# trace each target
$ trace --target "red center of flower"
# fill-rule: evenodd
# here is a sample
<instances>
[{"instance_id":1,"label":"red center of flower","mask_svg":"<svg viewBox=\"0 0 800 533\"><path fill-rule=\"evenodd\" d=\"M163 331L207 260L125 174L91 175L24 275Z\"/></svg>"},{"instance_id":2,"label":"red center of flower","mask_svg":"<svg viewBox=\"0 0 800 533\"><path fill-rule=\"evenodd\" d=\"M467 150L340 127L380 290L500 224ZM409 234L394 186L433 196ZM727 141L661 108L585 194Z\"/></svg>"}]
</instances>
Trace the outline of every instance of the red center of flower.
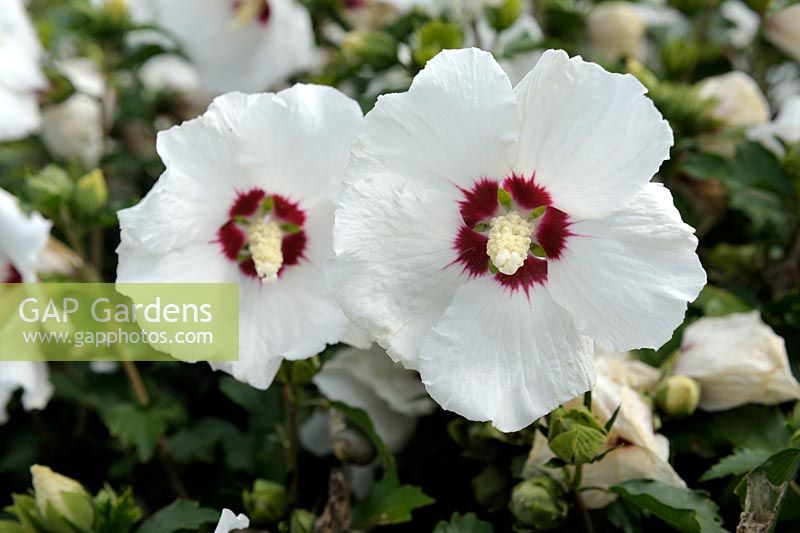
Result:
<instances>
[{"instance_id":1,"label":"red center of flower","mask_svg":"<svg viewBox=\"0 0 800 533\"><path fill-rule=\"evenodd\" d=\"M267 0L259 0L258 10L255 15L257 22L263 26L264 26L269 22L271 15L271 9ZM248 0L234 0L233 6L234 12L238 13L241 9L245 9L248 7L243 3Z\"/></svg>"},{"instance_id":2,"label":"red center of flower","mask_svg":"<svg viewBox=\"0 0 800 533\"><path fill-rule=\"evenodd\" d=\"M20 283L23 281L21 275L12 263L8 262L6 266L4 274L2 280L3 283Z\"/></svg>"},{"instance_id":3,"label":"red center of flower","mask_svg":"<svg viewBox=\"0 0 800 533\"><path fill-rule=\"evenodd\" d=\"M567 239L571 235L569 218L567 214L553 207L549 193L535 181L535 176L527 178L513 174L504 179L501 186L497 180L483 178L474 183L472 189L461 189L464 198L459 202L461 216L464 223L454 240L454 247L458 254L457 263L472 277L492 274L498 283L513 290L523 289L527 293L535 283L543 284L547 281L548 261L558 259L564 250ZM523 219L532 221L532 250L528 252L523 264L515 273L509 275L495 271L486 250L489 242L488 229L492 219L512 211L518 213ZM533 247L543 252L542 256L534 254Z\"/></svg>"},{"instance_id":4,"label":"red center of flower","mask_svg":"<svg viewBox=\"0 0 800 533\"><path fill-rule=\"evenodd\" d=\"M281 275L286 267L298 264L303 257L307 242L306 234L303 228L306 220L305 212L299 207L299 203L277 194L269 195L261 188L254 188L245 192L239 192L229 211L229 220L218 229L215 242L219 244L223 255L230 261L238 263L240 269L245 275L259 278L255 263L249 251L248 227L267 217L280 225L282 232L280 245L283 261L277 276Z\"/></svg>"}]
</instances>

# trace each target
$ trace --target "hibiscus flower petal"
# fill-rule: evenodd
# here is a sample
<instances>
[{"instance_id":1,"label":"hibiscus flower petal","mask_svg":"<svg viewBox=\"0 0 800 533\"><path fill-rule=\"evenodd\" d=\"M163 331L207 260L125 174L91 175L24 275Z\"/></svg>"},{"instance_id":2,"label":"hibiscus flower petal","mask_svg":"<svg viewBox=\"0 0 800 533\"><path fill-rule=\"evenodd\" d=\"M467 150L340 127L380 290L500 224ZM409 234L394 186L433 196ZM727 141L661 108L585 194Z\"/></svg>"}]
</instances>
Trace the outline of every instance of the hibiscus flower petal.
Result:
<instances>
[{"instance_id":1,"label":"hibiscus flower petal","mask_svg":"<svg viewBox=\"0 0 800 533\"><path fill-rule=\"evenodd\" d=\"M674 330L682 321L689 301L694 299L706 282L706 276L695 250L697 243L693 228L683 223L668 190L659 184L649 184L633 198L628 206L603 219L574 221L570 227L571 236L559 259L548 261L548 288L554 299L572 313L581 332L617 351L643 347L658 348L671 337Z\"/></svg>"},{"instance_id":2,"label":"hibiscus flower petal","mask_svg":"<svg viewBox=\"0 0 800 533\"><path fill-rule=\"evenodd\" d=\"M406 368L417 368L419 347L425 334L439 319L449 304L457 287L467 279L460 266L455 264L457 257L453 242L461 223L457 205L444 193L427 188L417 183L406 183L386 176L359 181L346 189L336 216L334 227L334 249L338 256L326 266L329 282L345 313L387 350L392 359L401 361Z\"/></svg>"},{"instance_id":3,"label":"hibiscus flower petal","mask_svg":"<svg viewBox=\"0 0 800 533\"><path fill-rule=\"evenodd\" d=\"M522 120L519 142L520 150L516 171L525 177L535 174L537 182L551 194L554 206L574 217L591 218L606 216L615 210L623 208L638 189L645 185L668 156L673 140L672 131L651 100L645 97L646 88L633 76L609 73L596 64L585 62L579 57L569 58L565 52L550 50L545 53L535 67L515 88Z\"/></svg>"},{"instance_id":4,"label":"hibiscus flower petal","mask_svg":"<svg viewBox=\"0 0 800 533\"><path fill-rule=\"evenodd\" d=\"M366 118L364 128L353 146L353 159L348 170L348 180L355 181L371 176L394 175L456 194L458 190L453 185L469 188L478 179L484 177L502 178L509 174L517 154L516 139L519 121L515 100L508 77L489 53L474 48L444 51L431 60L415 78L409 90L404 93L383 95Z\"/></svg>"},{"instance_id":5,"label":"hibiscus flower petal","mask_svg":"<svg viewBox=\"0 0 800 533\"><path fill-rule=\"evenodd\" d=\"M446 313L423 342L420 357L420 373L429 393L444 409L451 410L471 420L490 421L501 431L520 430L559 405L588 390L595 380L592 343L578 333L568 313L555 304L541 285L534 285L529 292L503 290L491 277L482 277L471 281L459 289Z\"/></svg>"}]
</instances>

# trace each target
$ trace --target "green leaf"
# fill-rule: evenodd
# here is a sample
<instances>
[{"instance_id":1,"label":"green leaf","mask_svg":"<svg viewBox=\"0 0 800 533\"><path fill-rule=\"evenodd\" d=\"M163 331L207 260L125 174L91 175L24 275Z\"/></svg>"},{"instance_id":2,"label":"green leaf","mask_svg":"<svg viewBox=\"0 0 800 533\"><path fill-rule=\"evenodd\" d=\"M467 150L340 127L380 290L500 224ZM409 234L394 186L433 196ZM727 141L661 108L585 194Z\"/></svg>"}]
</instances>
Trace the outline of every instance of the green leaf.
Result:
<instances>
[{"instance_id":1,"label":"green leaf","mask_svg":"<svg viewBox=\"0 0 800 533\"><path fill-rule=\"evenodd\" d=\"M800 448L789 448L777 452L750 473L736 488L735 492L741 496L744 488L746 490L739 528L742 531L773 531L777 522L789 483L796 477L800 463Z\"/></svg>"},{"instance_id":2,"label":"green leaf","mask_svg":"<svg viewBox=\"0 0 800 533\"><path fill-rule=\"evenodd\" d=\"M453 513L449 522L444 521L440 521L436 526L433 533L493 533L493 526L488 522L479 520L474 513L468 513L464 515L457 513Z\"/></svg>"},{"instance_id":3,"label":"green leaf","mask_svg":"<svg viewBox=\"0 0 800 533\"><path fill-rule=\"evenodd\" d=\"M411 512L415 509L432 504L434 500L423 493L419 487L407 485L400 485L389 479L383 479L376 484L369 496L353 508L352 519L352 528L357 529L366 529L371 527L409 522L412 518Z\"/></svg>"},{"instance_id":4,"label":"green leaf","mask_svg":"<svg viewBox=\"0 0 800 533\"><path fill-rule=\"evenodd\" d=\"M684 488L679 488L653 480L630 480L611 487L611 490L626 500L651 513L672 527L682 532L695 533L724 532L716 505L705 493Z\"/></svg>"},{"instance_id":5,"label":"green leaf","mask_svg":"<svg viewBox=\"0 0 800 533\"><path fill-rule=\"evenodd\" d=\"M758 466L771 456L772 451L762 448L741 448L736 450L730 455L723 458L716 464L703 474L700 479L701 482L733 475L737 475L747 473Z\"/></svg>"},{"instance_id":6,"label":"green leaf","mask_svg":"<svg viewBox=\"0 0 800 533\"><path fill-rule=\"evenodd\" d=\"M106 485L93 500L96 514L95 533L126 533L132 530L134 524L142 518L142 512L134 500L130 486L118 495L110 486Z\"/></svg>"},{"instance_id":7,"label":"green leaf","mask_svg":"<svg viewBox=\"0 0 800 533\"><path fill-rule=\"evenodd\" d=\"M729 443L736 448L766 449L775 452L784 449L791 436L790 432L786 427L785 418L779 408L754 405L750 405L726 411L715 415L707 424L708 435Z\"/></svg>"},{"instance_id":8,"label":"green leaf","mask_svg":"<svg viewBox=\"0 0 800 533\"><path fill-rule=\"evenodd\" d=\"M367 413L363 410L351 407L341 402L331 401L330 405L341 412L344 416L359 428L370 441L374 447L380 459L384 472L384 477L390 481L397 482L397 468L394 456L388 449L376 432L372 423Z\"/></svg>"},{"instance_id":9,"label":"green leaf","mask_svg":"<svg viewBox=\"0 0 800 533\"><path fill-rule=\"evenodd\" d=\"M224 440L240 434L239 429L227 420L210 417L202 419L197 423L187 428L183 428L170 437L168 442L172 457L179 463L186 463L197 461L209 463L213 461L213 452L216 446Z\"/></svg>"},{"instance_id":10,"label":"green leaf","mask_svg":"<svg viewBox=\"0 0 800 533\"><path fill-rule=\"evenodd\" d=\"M219 514L215 509L201 508L197 502L189 500L177 500L157 512L145 521L137 531L137 533L168 533L188 529L196 529L205 524L218 521Z\"/></svg>"},{"instance_id":11,"label":"green leaf","mask_svg":"<svg viewBox=\"0 0 800 533\"><path fill-rule=\"evenodd\" d=\"M100 413L110 433L126 446L135 447L140 462L147 462L153 457L156 445L160 436L164 434L171 423L181 420L184 416L182 410L178 404L155 404L151 406L145 407L130 403L115 403L108 406L99 406Z\"/></svg>"},{"instance_id":12,"label":"green leaf","mask_svg":"<svg viewBox=\"0 0 800 533\"><path fill-rule=\"evenodd\" d=\"M728 169L728 161L723 157L716 155L703 153L697 154L689 154L685 162L681 165L681 169L687 174L692 177L703 180L710 179L722 179L725 175Z\"/></svg>"},{"instance_id":13,"label":"green leaf","mask_svg":"<svg viewBox=\"0 0 800 533\"><path fill-rule=\"evenodd\" d=\"M692 305L701 308L705 316L715 317L724 316L729 314L749 311L753 308L734 294L721 288L711 285L706 285Z\"/></svg>"},{"instance_id":14,"label":"green leaf","mask_svg":"<svg viewBox=\"0 0 800 533\"><path fill-rule=\"evenodd\" d=\"M614 411L612 415L609 420L608 420L604 426L605 431L608 432L611 430L617 418L621 408L621 402Z\"/></svg>"}]
</instances>

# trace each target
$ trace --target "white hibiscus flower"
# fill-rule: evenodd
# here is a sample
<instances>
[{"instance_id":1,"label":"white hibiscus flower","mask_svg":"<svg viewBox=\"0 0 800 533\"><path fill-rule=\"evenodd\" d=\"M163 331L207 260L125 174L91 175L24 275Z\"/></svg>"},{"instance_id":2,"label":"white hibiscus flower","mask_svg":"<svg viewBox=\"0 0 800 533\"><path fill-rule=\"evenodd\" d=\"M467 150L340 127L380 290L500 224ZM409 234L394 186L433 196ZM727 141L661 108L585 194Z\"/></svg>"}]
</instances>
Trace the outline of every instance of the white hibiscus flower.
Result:
<instances>
[{"instance_id":1,"label":"white hibiscus flower","mask_svg":"<svg viewBox=\"0 0 800 533\"><path fill-rule=\"evenodd\" d=\"M283 359L308 358L343 337L348 321L325 289L321 265L332 254L331 239L334 205L340 189L349 148L362 117L358 104L331 88L300 84L276 94L247 95L234 93L216 98L204 115L158 135L157 148L167 170L140 204L120 212L119 282L240 282L240 361L213 365L258 388L268 388Z\"/></svg>"},{"instance_id":2,"label":"white hibiscus flower","mask_svg":"<svg viewBox=\"0 0 800 533\"><path fill-rule=\"evenodd\" d=\"M175 36L191 60L196 64L202 81L208 90L216 94L230 91L259 91L283 81L293 73L313 67L316 61L314 38L310 16L306 9L294 0L156 0L156 22Z\"/></svg>"},{"instance_id":3,"label":"white hibiscus flower","mask_svg":"<svg viewBox=\"0 0 800 533\"><path fill-rule=\"evenodd\" d=\"M719 411L751 403L770 405L800 399L800 385L792 373L789 363L784 340L762 321L758 311L747 313L738 313L720 317L700 319L686 328L677 360L673 369L674 374L690 376L699 383L701 388L700 407L707 411Z\"/></svg>"},{"instance_id":4,"label":"white hibiscus flower","mask_svg":"<svg viewBox=\"0 0 800 533\"><path fill-rule=\"evenodd\" d=\"M21 139L38 130L41 120L36 92L47 88L47 81L40 67L42 52L38 38L25 10L23 0L5 0L0 11L0 75L0 141L5 141Z\"/></svg>"},{"instance_id":5,"label":"white hibiscus flower","mask_svg":"<svg viewBox=\"0 0 800 533\"><path fill-rule=\"evenodd\" d=\"M15 197L0 188L0 283L32 282L36 280L36 269L45 248L50 233L50 223L37 214L27 215L22 212ZM53 390L48 378L47 364L43 362L21 361L0 361L0 423L5 423L8 417L6 407L11 397L18 388L23 388L22 405L27 410L44 408L52 394Z\"/></svg>"},{"instance_id":6,"label":"white hibiscus flower","mask_svg":"<svg viewBox=\"0 0 800 533\"><path fill-rule=\"evenodd\" d=\"M408 368L418 369L430 395L442 406L473 420L491 420L499 430L519 430L562 403L588 390L594 381L592 337L615 350L662 345L682 320L687 304L705 283L692 228L682 222L667 188L648 182L669 153L673 134L635 77L608 73L598 66L558 51L547 51L530 74L514 89L498 64L484 51L470 49L441 52L415 79L408 92L380 97L354 144L348 179L354 182L343 195L334 226L335 261L331 262L330 281L346 313Z\"/></svg>"}]
</instances>

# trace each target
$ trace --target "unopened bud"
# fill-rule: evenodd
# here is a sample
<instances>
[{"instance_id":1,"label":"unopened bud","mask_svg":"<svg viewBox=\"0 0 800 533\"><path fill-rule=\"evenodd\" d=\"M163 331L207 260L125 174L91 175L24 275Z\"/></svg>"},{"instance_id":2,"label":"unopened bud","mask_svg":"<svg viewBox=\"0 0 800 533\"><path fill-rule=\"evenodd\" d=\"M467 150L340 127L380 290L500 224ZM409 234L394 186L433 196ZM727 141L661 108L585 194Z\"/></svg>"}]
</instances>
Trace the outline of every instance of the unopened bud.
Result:
<instances>
[{"instance_id":1,"label":"unopened bud","mask_svg":"<svg viewBox=\"0 0 800 533\"><path fill-rule=\"evenodd\" d=\"M688 416L694 413L699 403L700 397L700 385L693 379L684 375L674 375L668 377L661 382L656 393L656 401L662 411L668 415L674 417L679 417Z\"/></svg>"},{"instance_id":2,"label":"unopened bud","mask_svg":"<svg viewBox=\"0 0 800 533\"><path fill-rule=\"evenodd\" d=\"M243 492L243 501L247 514L254 522L261 523L275 522L283 516L287 508L288 503L286 490L284 486L273 481L261 479L257 479L253 484L252 490Z\"/></svg>"},{"instance_id":3,"label":"unopened bud","mask_svg":"<svg viewBox=\"0 0 800 533\"><path fill-rule=\"evenodd\" d=\"M517 19L521 11L522 5L521 0L504 0L497 5L491 5L487 4L484 8L486 18L492 28L499 32L507 29L512 26Z\"/></svg>"},{"instance_id":4,"label":"unopened bud","mask_svg":"<svg viewBox=\"0 0 800 533\"><path fill-rule=\"evenodd\" d=\"M433 20L428 22L424 25L415 33L412 54L413 59L418 66L424 67L427 62L443 50L448 49L456 49L461 47L463 42L463 36L461 30L456 24L439 20Z\"/></svg>"},{"instance_id":5,"label":"unopened bud","mask_svg":"<svg viewBox=\"0 0 800 533\"><path fill-rule=\"evenodd\" d=\"M65 170L56 165L52 164L47 166L33 176L28 179L26 184L33 203L37 210L48 216L54 216L58 211L60 206L70 198L74 187L74 183Z\"/></svg>"},{"instance_id":6,"label":"unopened bud","mask_svg":"<svg viewBox=\"0 0 800 533\"><path fill-rule=\"evenodd\" d=\"M581 408L568 410L563 408L556 409L550 416L548 438L550 448L559 458L571 464L587 463L593 460L603 449L606 443L607 432L593 417L587 409Z\"/></svg>"},{"instance_id":7,"label":"unopened bud","mask_svg":"<svg viewBox=\"0 0 800 533\"><path fill-rule=\"evenodd\" d=\"M563 523L567 516L569 509L564 490L558 482L548 476L539 476L524 481L516 485L513 490L509 506L512 514L520 526L540 530L548 530L555 529Z\"/></svg>"},{"instance_id":8,"label":"unopened bud","mask_svg":"<svg viewBox=\"0 0 800 533\"><path fill-rule=\"evenodd\" d=\"M77 182L73 195L73 203L77 211L86 215L91 215L95 213L105 206L108 200L108 192L105 179L103 173L100 169L95 169L80 178Z\"/></svg>"},{"instance_id":9,"label":"unopened bud","mask_svg":"<svg viewBox=\"0 0 800 533\"><path fill-rule=\"evenodd\" d=\"M31 468L36 504L47 530L56 533L73 533L77 531L91 531L95 516L92 498L79 482L55 472L48 467L34 464Z\"/></svg>"},{"instance_id":10,"label":"unopened bud","mask_svg":"<svg viewBox=\"0 0 800 533\"><path fill-rule=\"evenodd\" d=\"M397 60L397 42L393 36L385 32L375 31L350 31L342 38L341 47L342 54L348 63L355 66L368 65L378 69L386 68L394 64Z\"/></svg>"}]
</instances>

